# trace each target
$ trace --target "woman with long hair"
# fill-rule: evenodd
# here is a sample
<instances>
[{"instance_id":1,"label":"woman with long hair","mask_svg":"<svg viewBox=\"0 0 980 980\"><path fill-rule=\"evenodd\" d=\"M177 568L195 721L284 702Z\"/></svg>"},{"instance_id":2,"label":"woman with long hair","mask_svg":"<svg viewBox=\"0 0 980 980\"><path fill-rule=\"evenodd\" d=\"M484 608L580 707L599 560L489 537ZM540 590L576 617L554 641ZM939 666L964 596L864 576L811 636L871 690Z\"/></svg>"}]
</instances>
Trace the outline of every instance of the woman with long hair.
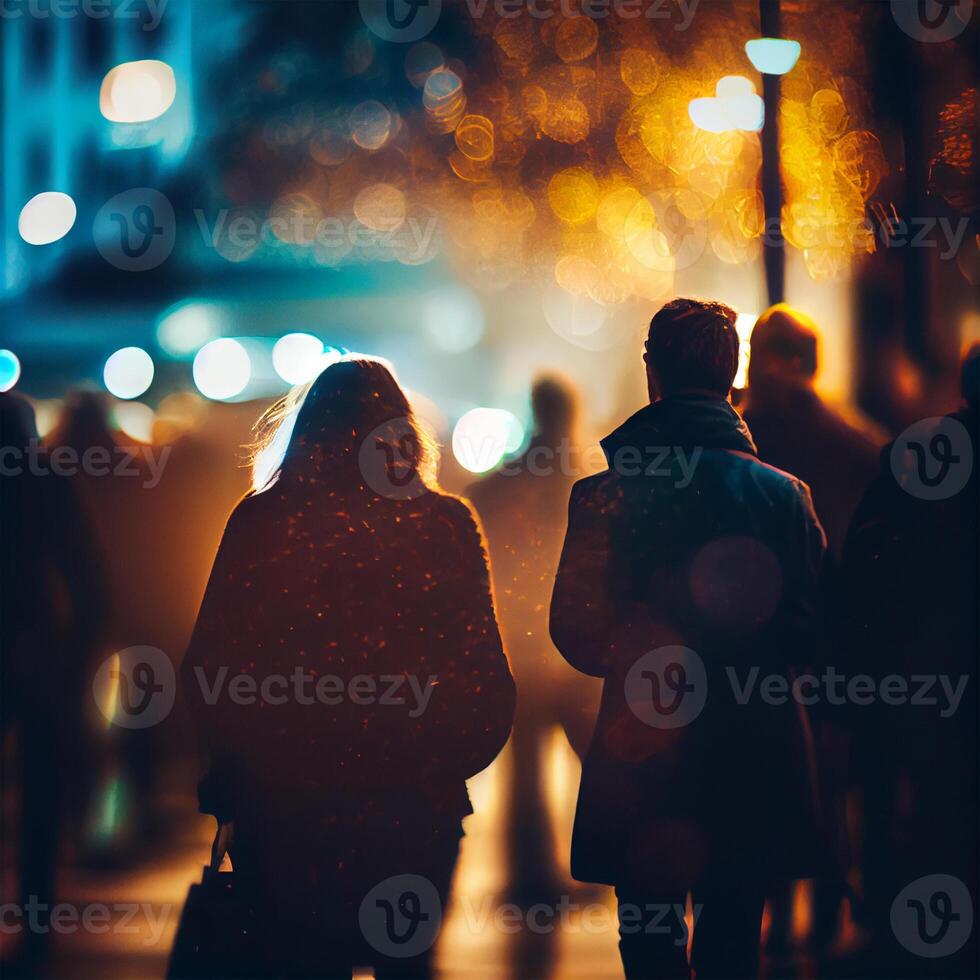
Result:
<instances>
[{"instance_id":1,"label":"woman with long hair","mask_svg":"<svg viewBox=\"0 0 980 980\"><path fill-rule=\"evenodd\" d=\"M354 966L373 965L376 976L425 976L470 805L464 781L486 767L502 749L511 728L515 691L496 623L482 536L466 503L438 491L431 477L432 452L403 392L383 363L365 359L342 359L270 412L260 427L261 489L248 494L230 515L182 671L182 684L202 730L210 765L201 787L201 809L234 826L233 866L262 913L264 969L272 976L349 976ZM269 452L282 453L270 467Z\"/></svg>"}]
</instances>

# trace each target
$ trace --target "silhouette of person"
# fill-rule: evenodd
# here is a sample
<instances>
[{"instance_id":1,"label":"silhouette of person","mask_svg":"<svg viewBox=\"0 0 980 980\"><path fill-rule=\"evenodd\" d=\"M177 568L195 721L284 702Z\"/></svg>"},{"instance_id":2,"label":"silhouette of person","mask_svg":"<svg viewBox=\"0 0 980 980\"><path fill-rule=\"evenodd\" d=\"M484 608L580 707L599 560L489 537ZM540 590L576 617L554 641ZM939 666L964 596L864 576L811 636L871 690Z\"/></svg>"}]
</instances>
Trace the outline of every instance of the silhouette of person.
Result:
<instances>
[{"instance_id":1,"label":"silhouette of person","mask_svg":"<svg viewBox=\"0 0 980 980\"><path fill-rule=\"evenodd\" d=\"M807 875L820 861L821 840L812 754L804 707L793 697L767 697L764 690L789 689L793 658L809 661L817 632L820 572L826 542L805 483L759 461L748 429L727 400L737 367L736 313L722 304L677 298L652 318L644 356L651 402L602 441L609 469L575 484L570 501L568 530L551 605L551 632L558 649L577 669L605 680L594 738L584 764L572 846L573 877L615 885L619 902L621 953L627 978L689 977L685 899L691 893L695 918L691 963L699 979L756 977L760 928L766 890L774 878Z\"/></svg>"},{"instance_id":2,"label":"silhouette of person","mask_svg":"<svg viewBox=\"0 0 980 980\"><path fill-rule=\"evenodd\" d=\"M50 441L55 445L70 448L81 461L91 456L99 461L110 460L105 466L79 466L72 481L93 525L106 562L112 601L108 626L108 641L114 649L147 642L146 625L149 610L155 606L157 599L152 588L148 543L152 521L148 507L152 492L153 475L148 472L140 447L114 428L110 414L110 404L104 393L87 390L70 392Z\"/></svg>"},{"instance_id":3,"label":"silhouette of person","mask_svg":"<svg viewBox=\"0 0 980 980\"><path fill-rule=\"evenodd\" d=\"M143 450L112 426L109 401L104 392L77 389L66 397L63 410L50 439L52 445L70 450L81 463L68 478L90 522L105 569L107 604L103 656L136 645L157 645L152 625L160 615L160 597L156 589L156 552L153 546L157 518L154 474L148 469ZM101 784L98 793L110 793L117 780L125 789L124 815L95 846L103 848L98 858L115 861L154 836L154 797L162 747L155 727L131 730L114 725L101 746L101 772L91 774Z\"/></svg>"},{"instance_id":4,"label":"silhouette of person","mask_svg":"<svg viewBox=\"0 0 980 980\"><path fill-rule=\"evenodd\" d=\"M756 323L751 336L748 399L743 415L763 461L800 477L811 488L815 509L826 532L830 551L839 559L849 523L865 489L875 476L882 441L869 426L858 427L824 402L812 387L818 367L818 331L811 318L784 303L765 310Z\"/></svg>"},{"instance_id":5,"label":"silhouette of person","mask_svg":"<svg viewBox=\"0 0 980 980\"><path fill-rule=\"evenodd\" d=\"M813 385L818 368L818 328L808 316L786 304L776 304L761 314L752 331L748 399L743 415L764 462L798 476L810 487L816 512L825 530L832 559L826 569L827 610L836 609L838 584L836 570L847 529L862 494L876 474L882 441L870 426L854 424L820 398ZM840 862L828 862L814 882L813 936L820 944L830 942L837 927L839 907L843 894L840 864L847 853L845 796L848 788L846 727L838 710L823 704L812 713L821 766L820 781L828 811L833 810ZM783 889L770 896L771 912L768 946L770 953L788 947L792 925L793 899L788 881ZM843 649L839 638L829 640L821 662Z\"/></svg>"},{"instance_id":6,"label":"silhouette of person","mask_svg":"<svg viewBox=\"0 0 980 980\"><path fill-rule=\"evenodd\" d=\"M512 735L507 817L511 891L515 900L531 903L554 898L560 891L561 876L555 865L556 853L543 786L543 765L548 736L556 725L565 725L577 745L576 730L589 727L595 718L589 717L590 691L582 689L581 679L556 654L548 634L548 607L566 525L566 505L576 467L581 463L575 438L577 406L574 392L565 380L555 377L542 377L533 384L531 399L535 427L527 450L517 459L467 489L466 494L478 512L486 532L503 635L518 687L517 711Z\"/></svg>"},{"instance_id":7,"label":"silhouette of person","mask_svg":"<svg viewBox=\"0 0 980 980\"><path fill-rule=\"evenodd\" d=\"M84 766L86 679L89 663L105 622L106 600L103 576L90 527L70 482L54 469L47 450L40 446L30 404L17 395L0 393L0 510L4 515L0 570L3 587L0 608L0 714L3 734L15 730L21 805L19 890L22 910L31 899L49 912L53 904L64 813L73 802L76 771ZM42 920L42 930L26 930L13 973L19 976L32 975L45 955L51 925ZM14 783L5 772L2 784L7 791Z\"/></svg>"},{"instance_id":8,"label":"silhouette of person","mask_svg":"<svg viewBox=\"0 0 980 980\"><path fill-rule=\"evenodd\" d=\"M855 754L864 789L861 841L865 921L894 956L890 911L900 889L922 876L940 874L958 877L970 891L974 909L978 900L977 868L978 747L977 638L980 634L980 587L978 451L980 447L980 347L968 351L961 364L962 408L940 419L925 420L882 451L880 472L863 497L846 540L843 565L845 611L851 634L851 656L856 668L878 679L896 675L906 680L909 694L902 703L877 703L853 710ZM976 929L961 950L941 959L944 977L977 976ZM894 975L921 975L921 965L890 962Z\"/></svg>"},{"instance_id":9,"label":"silhouette of person","mask_svg":"<svg viewBox=\"0 0 980 980\"><path fill-rule=\"evenodd\" d=\"M446 899L469 804L465 781L493 761L510 734L516 692L499 636L480 529L465 503L438 491L427 476L431 456L402 390L382 363L352 358L329 365L301 395L299 407L285 406L272 416L268 447L289 438L280 464L262 491L246 495L229 518L182 670L182 686L198 719L211 765L200 789L202 810L234 824L233 865L269 921L264 934L269 970L276 976L350 976L352 966L372 965L378 976L428 976L429 948L404 957L394 944L399 926L382 936L364 923L362 904L414 913L402 934L423 918L432 928ZM405 874L424 879L437 901L398 885Z\"/></svg>"}]
</instances>

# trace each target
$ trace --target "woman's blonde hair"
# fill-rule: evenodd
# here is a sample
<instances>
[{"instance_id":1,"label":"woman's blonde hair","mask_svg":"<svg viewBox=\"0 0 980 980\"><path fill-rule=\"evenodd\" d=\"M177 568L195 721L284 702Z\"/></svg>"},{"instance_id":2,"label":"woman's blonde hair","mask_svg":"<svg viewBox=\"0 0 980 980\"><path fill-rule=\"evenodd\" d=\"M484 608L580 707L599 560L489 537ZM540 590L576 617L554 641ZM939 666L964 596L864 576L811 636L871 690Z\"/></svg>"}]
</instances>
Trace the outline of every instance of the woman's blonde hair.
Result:
<instances>
[{"instance_id":1,"label":"woman's blonde hair","mask_svg":"<svg viewBox=\"0 0 980 980\"><path fill-rule=\"evenodd\" d=\"M359 355L341 358L328 366L312 381L296 387L267 409L256 423L248 457L253 473L253 486L259 491L279 479L287 480L314 477L330 484L358 475L359 452L368 437L389 445L393 456L399 456L429 489L435 489L438 452L435 440L418 421L406 395L384 362Z\"/></svg>"}]
</instances>

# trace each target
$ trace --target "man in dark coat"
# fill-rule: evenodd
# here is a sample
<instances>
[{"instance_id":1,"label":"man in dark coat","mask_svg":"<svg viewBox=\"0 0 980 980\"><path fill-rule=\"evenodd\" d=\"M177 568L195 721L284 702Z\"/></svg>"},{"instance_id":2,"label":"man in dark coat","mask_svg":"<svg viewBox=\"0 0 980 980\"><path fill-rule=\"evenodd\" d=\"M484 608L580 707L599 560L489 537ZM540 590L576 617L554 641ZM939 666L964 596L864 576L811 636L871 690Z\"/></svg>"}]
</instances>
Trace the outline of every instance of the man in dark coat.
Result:
<instances>
[{"instance_id":1,"label":"man in dark coat","mask_svg":"<svg viewBox=\"0 0 980 980\"><path fill-rule=\"evenodd\" d=\"M609 470L576 483L570 500L569 526L552 600L551 633L558 650L578 670L605 679L600 713L582 776L572 849L572 873L577 879L615 884L620 905L620 947L627 977L689 977L683 912L688 891L692 893L695 922L692 962L699 978L756 976L761 918L766 890L773 877L806 875L820 861L811 744L801 699L776 693L790 690L792 666L808 663L817 641L818 579L827 545L805 484L759 461L749 431L727 400L737 365L736 313L724 305L681 299L670 302L652 319L644 357L651 401L603 441Z\"/></svg>"}]
</instances>

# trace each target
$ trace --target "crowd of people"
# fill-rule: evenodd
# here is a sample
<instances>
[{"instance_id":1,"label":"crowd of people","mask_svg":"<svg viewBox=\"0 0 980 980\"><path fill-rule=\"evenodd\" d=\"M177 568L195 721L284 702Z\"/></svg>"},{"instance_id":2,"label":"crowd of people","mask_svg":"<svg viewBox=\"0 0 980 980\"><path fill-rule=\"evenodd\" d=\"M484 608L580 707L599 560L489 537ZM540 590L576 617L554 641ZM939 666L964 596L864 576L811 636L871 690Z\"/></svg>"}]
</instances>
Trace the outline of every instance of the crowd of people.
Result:
<instances>
[{"instance_id":1,"label":"crowd of people","mask_svg":"<svg viewBox=\"0 0 980 980\"><path fill-rule=\"evenodd\" d=\"M833 410L817 393L818 331L806 316L782 304L767 311L754 327L747 397L736 408L730 399L740 351L734 311L719 303L678 298L653 316L642 355L650 402L601 441L606 467L586 474L552 463L577 443L577 398L560 378L542 378L531 393L535 427L525 452L457 497L436 486L432 447L398 382L381 362L353 357L330 365L298 395L264 432L266 444L289 433L279 466L235 506L224 530L180 673L180 693L196 724L206 760L199 805L217 821L215 869L227 848L238 888L263 931L219 950L240 976L346 976L367 965L380 977L426 977L469 812L466 784L511 742L507 812L511 892L520 904L553 900L563 885L542 791L545 737L558 725L583 762L569 870L576 880L614 886L620 909L620 949L626 977L758 977L763 909L769 902L769 954L789 944L793 881L813 879L813 952L822 971L845 913L867 931L870 953L860 968L891 976L974 976L977 936L954 925L974 915L946 885L925 886L898 901L916 882L957 881L977 903L977 834L978 440L980 349L962 361L962 406L885 445L884 433ZM131 608L112 599L127 590L126 562L107 569L96 542L112 534L86 516L84 487L22 471L1 477L6 546L3 550L3 724L18 735L23 834L19 881L23 895L53 894L66 764L90 658ZM26 447L35 436L26 400L0 395L3 447ZM81 448L103 438L92 402L81 403L56 441ZM191 511L201 492L184 479L182 509ZM667 915L690 902L694 920Z\"/></svg>"}]
</instances>

